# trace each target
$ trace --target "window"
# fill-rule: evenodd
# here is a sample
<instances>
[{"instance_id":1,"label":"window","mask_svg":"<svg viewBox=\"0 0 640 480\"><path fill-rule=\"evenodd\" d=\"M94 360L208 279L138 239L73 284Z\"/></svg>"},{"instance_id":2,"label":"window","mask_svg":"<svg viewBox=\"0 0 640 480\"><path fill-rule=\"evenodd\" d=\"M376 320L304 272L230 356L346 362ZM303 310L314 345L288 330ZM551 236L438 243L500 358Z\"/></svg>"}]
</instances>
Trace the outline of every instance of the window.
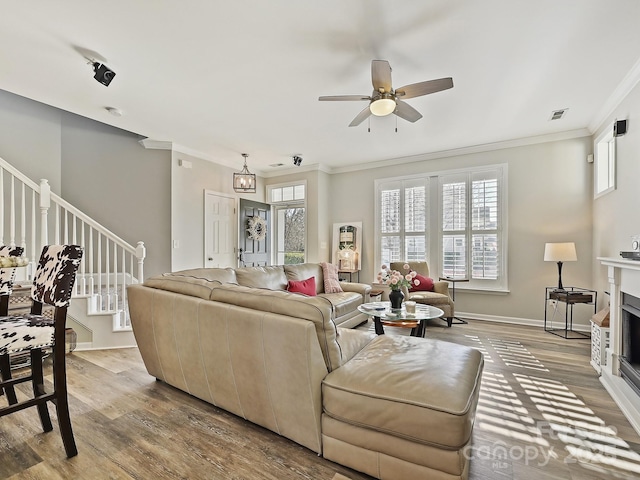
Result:
<instances>
[{"instance_id":1,"label":"window","mask_svg":"<svg viewBox=\"0 0 640 480\"><path fill-rule=\"evenodd\" d=\"M611 128L601 134L595 141L594 150L595 154L594 165L594 199L616 189L615 177L616 151L615 138Z\"/></svg>"},{"instance_id":2,"label":"window","mask_svg":"<svg viewBox=\"0 0 640 480\"><path fill-rule=\"evenodd\" d=\"M273 239L275 247L275 265L305 263L306 229L306 183L271 186L267 187L267 195L274 209L274 216L275 222Z\"/></svg>"},{"instance_id":3,"label":"window","mask_svg":"<svg viewBox=\"0 0 640 480\"><path fill-rule=\"evenodd\" d=\"M396 261L428 261L432 277L445 276L469 278L470 282L464 286L472 289L503 290L507 289L506 246L505 221L506 217L505 184L506 166L494 166L487 168L432 174L427 176L376 182L379 231L378 259L381 265Z\"/></svg>"},{"instance_id":4,"label":"window","mask_svg":"<svg viewBox=\"0 0 640 480\"><path fill-rule=\"evenodd\" d=\"M379 219L381 236L381 263L388 264L392 262L405 260L416 261L426 261L427 194L427 187L426 178L418 180L407 180L386 184L380 192L380 215Z\"/></svg>"},{"instance_id":5,"label":"window","mask_svg":"<svg viewBox=\"0 0 640 480\"><path fill-rule=\"evenodd\" d=\"M439 177L442 218L441 225L441 271L444 276L466 277L479 288L483 283L492 288L502 288L507 286L501 280L506 269L503 264L502 230L500 192L500 172L495 170L465 172L451 175L443 175Z\"/></svg>"}]
</instances>

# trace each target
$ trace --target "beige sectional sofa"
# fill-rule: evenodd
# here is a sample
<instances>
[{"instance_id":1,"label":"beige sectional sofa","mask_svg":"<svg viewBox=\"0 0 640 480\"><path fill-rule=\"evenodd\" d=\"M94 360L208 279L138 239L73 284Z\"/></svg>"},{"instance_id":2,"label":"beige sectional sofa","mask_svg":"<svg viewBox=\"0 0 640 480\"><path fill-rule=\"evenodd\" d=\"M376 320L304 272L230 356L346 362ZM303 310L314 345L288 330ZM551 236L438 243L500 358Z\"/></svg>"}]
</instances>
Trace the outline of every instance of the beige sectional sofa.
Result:
<instances>
[{"instance_id":1,"label":"beige sectional sofa","mask_svg":"<svg viewBox=\"0 0 640 480\"><path fill-rule=\"evenodd\" d=\"M356 325L363 320L356 314L358 305L368 299L368 285L341 283L345 293L323 294L322 269L317 264L233 269L196 269L158 276L128 288L128 301L134 333L149 375L286 437L332 460L381 479L467 479L469 463L465 448L471 438L484 359L478 350L442 341L401 336L378 335L337 325ZM316 275L317 297L285 292L286 279L307 279L310 272Z\"/></svg>"}]
</instances>

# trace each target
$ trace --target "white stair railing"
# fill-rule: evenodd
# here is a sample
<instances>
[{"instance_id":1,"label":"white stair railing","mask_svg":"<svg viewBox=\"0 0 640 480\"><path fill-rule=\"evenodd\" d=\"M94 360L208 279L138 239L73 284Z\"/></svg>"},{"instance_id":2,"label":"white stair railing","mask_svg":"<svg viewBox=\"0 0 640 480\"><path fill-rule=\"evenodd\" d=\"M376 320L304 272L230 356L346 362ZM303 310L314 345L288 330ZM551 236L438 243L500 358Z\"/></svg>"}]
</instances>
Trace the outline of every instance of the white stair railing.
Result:
<instances>
[{"instance_id":1,"label":"white stair railing","mask_svg":"<svg viewBox=\"0 0 640 480\"><path fill-rule=\"evenodd\" d=\"M48 181L43 179L38 185L28 178L0 157L0 244L23 247L30 262L25 273L26 279L31 279L43 246L50 244L76 244L84 247L84 255L78 271L74 295L92 297L93 313L123 313L114 317L113 330L131 329L127 312L126 288L129 284L142 282L144 278L144 260L146 252L143 242L138 242L135 248L51 191Z\"/></svg>"}]
</instances>

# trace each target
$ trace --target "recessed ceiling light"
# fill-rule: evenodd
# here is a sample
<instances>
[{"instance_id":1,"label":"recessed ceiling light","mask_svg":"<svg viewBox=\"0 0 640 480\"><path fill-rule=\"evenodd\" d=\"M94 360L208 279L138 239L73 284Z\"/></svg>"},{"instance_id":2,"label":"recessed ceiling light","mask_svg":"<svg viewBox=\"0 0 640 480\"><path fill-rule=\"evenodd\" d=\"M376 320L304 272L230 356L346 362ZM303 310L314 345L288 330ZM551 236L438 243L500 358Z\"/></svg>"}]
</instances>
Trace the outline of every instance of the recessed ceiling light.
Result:
<instances>
[{"instance_id":1,"label":"recessed ceiling light","mask_svg":"<svg viewBox=\"0 0 640 480\"><path fill-rule=\"evenodd\" d=\"M119 117L123 115L123 113L120 109L113 107L105 107L105 110L109 113L114 116Z\"/></svg>"}]
</instances>

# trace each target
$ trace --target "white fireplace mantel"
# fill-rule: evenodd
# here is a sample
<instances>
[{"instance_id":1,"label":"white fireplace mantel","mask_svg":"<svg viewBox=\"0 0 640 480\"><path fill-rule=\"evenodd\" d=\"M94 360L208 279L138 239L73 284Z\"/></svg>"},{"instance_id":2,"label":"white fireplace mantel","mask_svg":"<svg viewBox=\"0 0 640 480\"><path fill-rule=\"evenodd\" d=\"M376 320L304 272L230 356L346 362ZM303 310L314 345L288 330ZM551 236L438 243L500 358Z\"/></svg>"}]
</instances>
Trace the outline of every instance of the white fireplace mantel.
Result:
<instances>
[{"instance_id":1,"label":"white fireplace mantel","mask_svg":"<svg viewBox=\"0 0 640 480\"><path fill-rule=\"evenodd\" d=\"M628 260L620 258L598 257L601 264L608 267L608 278L610 298L610 345L607 351L607 362L603 367L600 379L602 383L636 431L640 434L640 396L627 383L620 375L619 368L619 359L622 354L622 312L621 307L622 293L627 293L640 298L640 261Z\"/></svg>"}]
</instances>

